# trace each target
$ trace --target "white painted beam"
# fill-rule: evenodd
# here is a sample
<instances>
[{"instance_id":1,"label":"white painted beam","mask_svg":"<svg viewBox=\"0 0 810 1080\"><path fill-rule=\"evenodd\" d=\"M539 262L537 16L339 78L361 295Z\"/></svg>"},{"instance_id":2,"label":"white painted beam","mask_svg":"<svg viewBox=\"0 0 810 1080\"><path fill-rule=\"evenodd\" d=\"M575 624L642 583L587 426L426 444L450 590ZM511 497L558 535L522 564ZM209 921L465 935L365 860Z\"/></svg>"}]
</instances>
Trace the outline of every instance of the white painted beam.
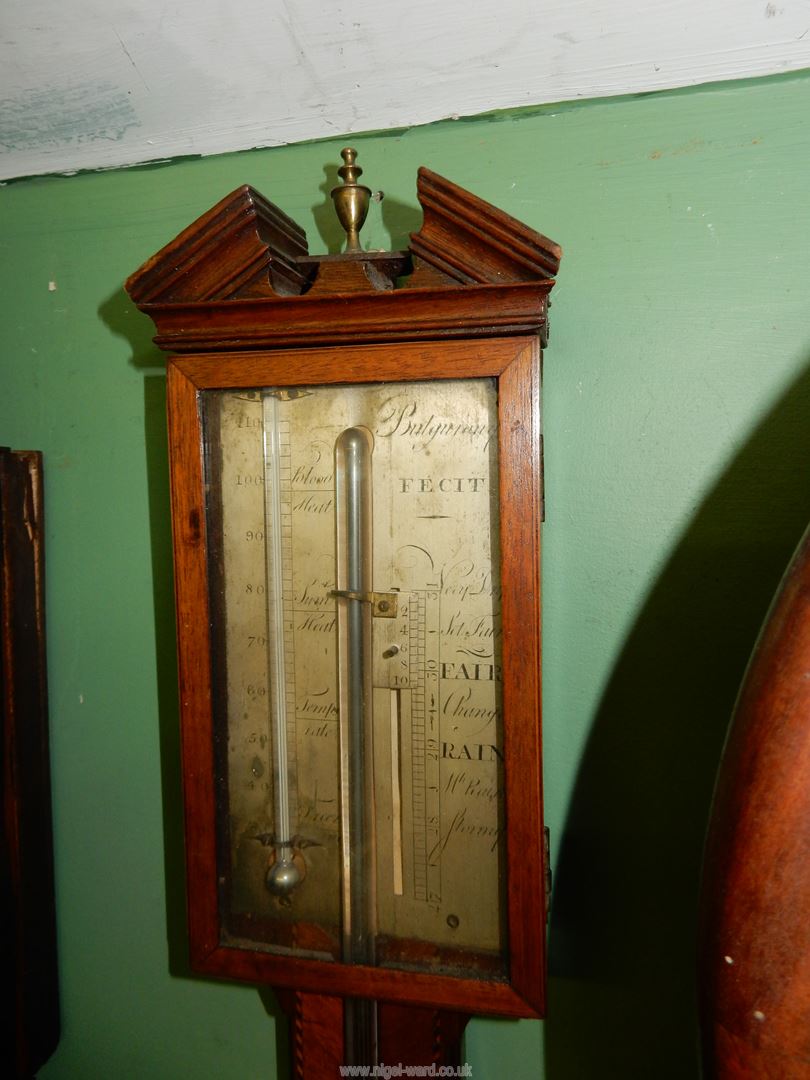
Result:
<instances>
[{"instance_id":1,"label":"white painted beam","mask_svg":"<svg viewBox=\"0 0 810 1080\"><path fill-rule=\"evenodd\" d=\"M210 154L366 130L416 125L445 117L534 104L647 91L810 68L810 0L567 0L500 0L496 3L426 0L239 0L139 0L5 0L0 17L0 177L111 167L187 154Z\"/></svg>"}]
</instances>

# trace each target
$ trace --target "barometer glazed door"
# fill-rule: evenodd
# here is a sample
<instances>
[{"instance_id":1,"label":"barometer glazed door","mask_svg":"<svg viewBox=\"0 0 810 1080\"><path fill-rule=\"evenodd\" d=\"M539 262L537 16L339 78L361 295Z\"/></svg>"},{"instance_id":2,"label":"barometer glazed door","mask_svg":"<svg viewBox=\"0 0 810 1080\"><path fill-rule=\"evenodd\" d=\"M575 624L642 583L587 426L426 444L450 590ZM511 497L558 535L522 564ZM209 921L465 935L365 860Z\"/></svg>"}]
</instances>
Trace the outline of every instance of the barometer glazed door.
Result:
<instances>
[{"instance_id":1,"label":"barometer glazed door","mask_svg":"<svg viewBox=\"0 0 810 1080\"><path fill-rule=\"evenodd\" d=\"M269 948L328 958L476 974L504 975L502 722L496 384L488 379L212 391L204 396L209 536L222 538L220 548L208 544L213 624L219 628L215 661L218 760L221 900L224 942L246 940Z\"/></svg>"}]
</instances>

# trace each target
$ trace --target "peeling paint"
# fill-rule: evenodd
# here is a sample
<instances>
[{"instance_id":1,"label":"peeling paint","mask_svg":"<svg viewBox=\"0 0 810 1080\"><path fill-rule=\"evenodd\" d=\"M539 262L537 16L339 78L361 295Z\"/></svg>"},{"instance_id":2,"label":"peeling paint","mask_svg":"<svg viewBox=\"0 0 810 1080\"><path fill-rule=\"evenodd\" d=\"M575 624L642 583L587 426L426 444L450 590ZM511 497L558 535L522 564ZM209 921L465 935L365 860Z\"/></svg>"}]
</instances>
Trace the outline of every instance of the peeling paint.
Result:
<instances>
[{"instance_id":1,"label":"peeling paint","mask_svg":"<svg viewBox=\"0 0 810 1080\"><path fill-rule=\"evenodd\" d=\"M120 142L130 129L138 127L138 118L127 93L109 82L62 88L55 86L27 91L12 99L0 100L0 145L10 151L23 151L34 148L67 146L97 142Z\"/></svg>"}]
</instances>

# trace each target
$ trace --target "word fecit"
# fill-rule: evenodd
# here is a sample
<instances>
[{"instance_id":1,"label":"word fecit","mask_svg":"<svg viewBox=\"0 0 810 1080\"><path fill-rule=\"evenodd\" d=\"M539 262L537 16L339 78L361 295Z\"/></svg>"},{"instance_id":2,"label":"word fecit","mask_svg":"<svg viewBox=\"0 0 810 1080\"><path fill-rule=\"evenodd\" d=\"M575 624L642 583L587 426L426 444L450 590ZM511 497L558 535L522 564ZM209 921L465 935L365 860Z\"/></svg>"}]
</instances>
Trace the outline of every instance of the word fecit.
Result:
<instances>
[{"instance_id":1,"label":"word fecit","mask_svg":"<svg viewBox=\"0 0 810 1080\"><path fill-rule=\"evenodd\" d=\"M484 490L486 483L486 477L444 477L440 478L428 477L399 477L399 491L403 494L430 494L438 492L443 494L478 492Z\"/></svg>"},{"instance_id":2,"label":"word fecit","mask_svg":"<svg viewBox=\"0 0 810 1080\"><path fill-rule=\"evenodd\" d=\"M432 1063L423 1065L407 1065L402 1063L387 1065L383 1063L372 1065L345 1065L339 1066L339 1073L341 1077L363 1077L382 1078L386 1080L403 1077L472 1077L472 1067L468 1062L457 1066Z\"/></svg>"}]
</instances>

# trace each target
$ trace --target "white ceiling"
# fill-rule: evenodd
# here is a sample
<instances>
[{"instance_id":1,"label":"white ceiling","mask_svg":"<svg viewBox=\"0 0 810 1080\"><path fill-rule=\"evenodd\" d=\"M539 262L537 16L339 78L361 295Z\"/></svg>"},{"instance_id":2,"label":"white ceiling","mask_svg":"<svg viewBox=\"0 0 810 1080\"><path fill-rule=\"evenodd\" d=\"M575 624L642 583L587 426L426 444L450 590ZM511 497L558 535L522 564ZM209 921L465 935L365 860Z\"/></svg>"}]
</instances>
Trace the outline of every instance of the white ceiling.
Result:
<instances>
[{"instance_id":1,"label":"white ceiling","mask_svg":"<svg viewBox=\"0 0 810 1080\"><path fill-rule=\"evenodd\" d=\"M110 167L191 154L210 154L369 130L401 127L501 108L646 91L810 68L810 0L478 0L230 0L3 0L0 15L0 178Z\"/></svg>"}]
</instances>

